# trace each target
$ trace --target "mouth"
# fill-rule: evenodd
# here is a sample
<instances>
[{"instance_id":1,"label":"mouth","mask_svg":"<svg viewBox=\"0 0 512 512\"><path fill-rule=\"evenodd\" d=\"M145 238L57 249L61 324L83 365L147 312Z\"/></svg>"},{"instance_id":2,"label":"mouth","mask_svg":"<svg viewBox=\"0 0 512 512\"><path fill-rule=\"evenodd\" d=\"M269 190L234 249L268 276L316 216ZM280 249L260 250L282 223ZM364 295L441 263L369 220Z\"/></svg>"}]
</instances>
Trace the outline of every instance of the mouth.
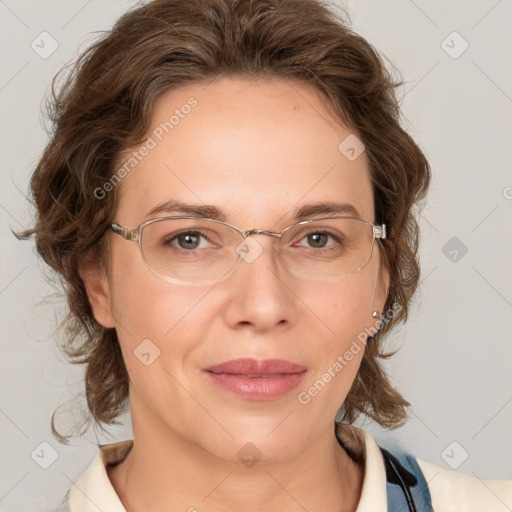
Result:
<instances>
[{"instance_id":1,"label":"mouth","mask_svg":"<svg viewBox=\"0 0 512 512\"><path fill-rule=\"evenodd\" d=\"M292 362L280 359L255 360L246 358L229 361L203 369L208 378L221 389L246 400L260 401L273 400L284 396L300 385L307 371L306 367Z\"/></svg>"},{"instance_id":2,"label":"mouth","mask_svg":"<svg viewBox=\"0 0 512 512\"><path fill-rule=\"evenodd\" d=\"M244 375L250 377L264 377L262 376L272 377L282 375L300 373L308 368L293 362L282 359L273 359L259 360L248 358L241 358L224 362L204 369L206 371L218 374Z\"/></svg>"}]
</instances>

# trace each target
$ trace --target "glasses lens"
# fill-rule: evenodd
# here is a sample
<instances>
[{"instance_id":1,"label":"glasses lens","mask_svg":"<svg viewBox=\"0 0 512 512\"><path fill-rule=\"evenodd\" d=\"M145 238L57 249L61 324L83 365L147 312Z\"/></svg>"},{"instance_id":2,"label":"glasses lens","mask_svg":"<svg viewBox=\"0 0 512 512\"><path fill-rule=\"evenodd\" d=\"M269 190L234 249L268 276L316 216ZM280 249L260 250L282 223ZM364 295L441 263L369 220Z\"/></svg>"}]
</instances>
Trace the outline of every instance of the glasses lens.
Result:
<instances>
[{"instance_id":1,"label":"glasses lens","mask_svg":"<svg viewBox=\"0 0 512 512\"><path fill-rule=\"evenodd\" d=\"M169 278L175 282L195 284L208 284L222 279L242 259L250 263L254 260L247 258L239 258L241 246L244 240L240 233L228 226L214 220L173 218L154 221L144 226L141 237L141 244L143 256L149 266L156 274ZM357 271L367 263L371 255L373 243L373 232L370 224L353 219L337 218L311 221L286 229L281 238L274 238L274 247L285 268L298 277L305 278L330 280Z\"/></svg>"},{"instance_id":2,"label":"glasses lens","mask_svg":"<svg viewBox=\"0 0 512 512\"><path fill-rule=\"evenodd\" d=\"M193 283L204 283L216 281L229 271L236 263L236 253L231 249L242 242L243 238L238 232L228 226L213 220L177 219L163 219L148 224L142 229L141 244L143 256L151 269L159 275L168 277L178 282Z\"/></svg>"},{"instance_id":3,"label":"glasses lens","mask_svg":"<svg viewBox=\"0 0 512 512\"><path fill-rule=\"evenodd\" d=\"M284 233L281 242L282 257L290 271L298 275L318 279L331 279L343 276L358 270L364 266L370 258L373 244L373 231L370 224L359 220L343 218L314 220L291 228Z\"/></svg>"}]
</instances>

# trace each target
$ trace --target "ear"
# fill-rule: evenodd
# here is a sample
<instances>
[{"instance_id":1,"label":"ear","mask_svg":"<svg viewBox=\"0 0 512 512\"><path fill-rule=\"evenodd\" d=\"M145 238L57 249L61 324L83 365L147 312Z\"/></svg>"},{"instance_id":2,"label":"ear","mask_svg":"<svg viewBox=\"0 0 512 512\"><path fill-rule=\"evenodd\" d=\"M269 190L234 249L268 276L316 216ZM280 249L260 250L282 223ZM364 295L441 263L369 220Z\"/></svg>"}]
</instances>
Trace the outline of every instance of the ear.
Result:
<instances>
[{"instance_id":1,"label":"ear","mask_svg":"<svg viewBox=\"0 0 512 512\"><path fill-rule=\"evenodd\" d=\"M378 280L376 287L372 308L372 312L376 310L379 312L379 317L383 313L386 302L387 299L390 281L390 273L386 263L382 260L380 267L379 275ZM378 317L375 321L375 325L376 323L382 320Z\"/></svg>"},{"instance_id":2,"label":"ear","mask_svg":"<svg viewBox=\"0 0 512 512\"><path fill-rule=\"evenodd\" d=\"M111 297L110 285L106 273L97 258L87 255L79 265L79 274L84 284L89 302L95 318L97 322L106 328L111 328L115 327L115 320L112 314Z\"/></svg>"}]
</instances>

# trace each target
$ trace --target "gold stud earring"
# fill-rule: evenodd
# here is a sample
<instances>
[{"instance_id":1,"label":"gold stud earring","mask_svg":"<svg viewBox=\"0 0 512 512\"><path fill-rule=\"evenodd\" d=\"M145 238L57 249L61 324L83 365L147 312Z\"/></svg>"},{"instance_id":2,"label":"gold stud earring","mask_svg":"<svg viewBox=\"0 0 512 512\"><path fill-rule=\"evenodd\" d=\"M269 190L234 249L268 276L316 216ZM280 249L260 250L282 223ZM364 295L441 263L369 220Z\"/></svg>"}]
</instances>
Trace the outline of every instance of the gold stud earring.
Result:
<instances>
[{"instance_id":1,"label":"gold stud earring","mask_svg":"<svg viewBox=\"0 0 512 512\"><path fill-rule=\"evenodd\" d=\"M379 313L378 311L375 311L372 313L372 317L375 318L379 317Z\"/></svg>"}]
</instances>

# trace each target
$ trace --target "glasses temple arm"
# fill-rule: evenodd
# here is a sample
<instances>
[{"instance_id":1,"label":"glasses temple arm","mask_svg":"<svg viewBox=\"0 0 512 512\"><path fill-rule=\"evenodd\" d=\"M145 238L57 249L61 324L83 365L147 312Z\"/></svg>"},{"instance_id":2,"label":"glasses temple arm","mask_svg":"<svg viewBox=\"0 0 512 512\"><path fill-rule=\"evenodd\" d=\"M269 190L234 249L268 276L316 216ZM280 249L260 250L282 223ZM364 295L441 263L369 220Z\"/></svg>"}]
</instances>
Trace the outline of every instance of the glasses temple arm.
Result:
<instances>
[{"instance_id":1,"label":"glasses temple arm","mask_svg":"<svg viewBox=\"0 0 512 512\"><path fill-rule=\"evenodd\" d=\"M125 239L131 241L137 241L138 238L137 233L133 233L130 229L124 226L122 226L116 223L113 223L109 226L113 232L121 236Z\"/></svg>"}]
</instances>

